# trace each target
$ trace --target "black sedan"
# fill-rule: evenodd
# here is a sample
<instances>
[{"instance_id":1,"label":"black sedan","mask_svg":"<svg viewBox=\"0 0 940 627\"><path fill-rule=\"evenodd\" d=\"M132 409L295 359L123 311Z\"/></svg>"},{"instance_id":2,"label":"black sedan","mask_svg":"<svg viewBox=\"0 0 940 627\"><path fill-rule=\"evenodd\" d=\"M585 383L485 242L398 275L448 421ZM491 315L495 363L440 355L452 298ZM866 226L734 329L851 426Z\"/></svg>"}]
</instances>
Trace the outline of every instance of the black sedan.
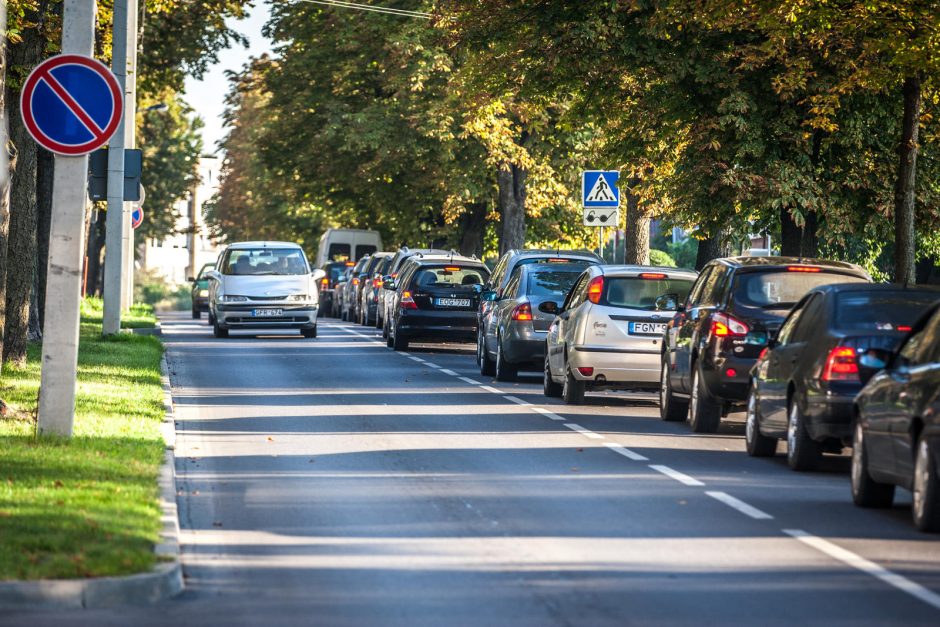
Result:
<instances>
[{"instance_id":1,"label":"black sedan","mask_svg":"<svg viewBox=\"0 0 940 627\"><path fill-rule=\"evenodd\" d=\"M746 450L752 456L773 456L779 439L787 439L787 462L795 471L815 468L824 452L840 452L845 445L852 445L853 400L862 387L857 357L872 349L891 351L896 347L914 322L931 304L940 299L940 290L884 284L845 283L818 287L808 292L794 307L784 322L777 337L761 353L752 371L747 407ZM764 337L746 337L744 342L762 342Z\"/></svg>"},{"instance_id":2,"label":"black sedan","mask_svg":"<svg viewBox=\"0 0 940 627\"><path fill-rule=\"evenodd\" d=\"M912 516L915 526L922 531L940 532L940 305L935 305L913 328L896 353L870 352L859 359L863 374L885 368L871 378L855 400L856 417L851 479L853 500L857 505L865 507L887 507L892 504L896 485L913 492Z\"/></svg>"},{"instance_id":3,"label":"black sedan","mask_svg":"<svg viewBox=\"0 0 940 627\"><path fill-rule=\"evenodd\" d=\"M459 256L413 258L409 260L392 288L396 290L390 312L388 346L398 350L405 350L411 340L418 339L461 341L473 342L477 334L477 311L483 284L490 274L484 264L478 260Z\"/></svg>"}]
</instances>

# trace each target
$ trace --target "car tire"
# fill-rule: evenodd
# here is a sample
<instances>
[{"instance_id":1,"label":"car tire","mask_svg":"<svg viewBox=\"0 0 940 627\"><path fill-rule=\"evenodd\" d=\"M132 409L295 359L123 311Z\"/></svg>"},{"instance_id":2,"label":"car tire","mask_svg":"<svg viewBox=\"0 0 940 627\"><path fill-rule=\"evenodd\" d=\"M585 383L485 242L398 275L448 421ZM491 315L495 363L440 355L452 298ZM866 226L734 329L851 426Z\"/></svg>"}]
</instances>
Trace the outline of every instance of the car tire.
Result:
<instances>
[{"instance_id":1,"label":"car tire","mask_svg":"<svg viewBox=\"0 0 940 627\"><path fill-rule=\"evenodd\" d=\"M865 445L864 432L860 422L856 419L855 425L850 478L852 497L856 506L868 508L886 508L892 505L895 493L895 485L878 482L872 479L868 471L868 452Z\"/></svg>"},{"instance_id":2,"label":"car tire","mask_svg":"<svg viewBox=\"0 0 940 627\"><path fill-rule=\"evenodd\" d=\"M576 405L580 405L584 403L586 387L586 383L575 379L570 370L567 370L565 380L563 385L562 394L563 399L566 404Z\"/></svg>"},{"instance_id":3,"label":"car tire","mask_svg":"<svg viewBox=\"0 0 940 627\"><path fill-rule=\"evenodd\" d=\"M698 433L716 433L720 425L721 415L721 406L709 397L700 373L700 369L696 363L693 367L692 392L689 407L690 424L693 432Z\"/></svg>"},{"instance_id":4,"label":"car tire","mask_svg":"<svg viewBox=\"0 0 940 627\"><path fill-rule=\"evenodd\" d=\"M396 351L402 351L407 350L409 343L408 339L404 337L398 332L396 332L392 340L392 348Z\"/></svg>"},{"instance_id":5,"label":"car tire","mask_svg":"<svg viewBox=\"0 0 940 627\"><path fill-rule=\"evenodd\" d=\"M518 375L518 367L510 363L506 360L504 350L503 352L501 338L497 337L497 355L495 363L495 377L497 381L508 382L517 380Z\"/></svg>"},{"instance_id":6,"label":"car tire","mask_svg":"<svg viewBox=\"0 0 940 627\"><path fill-rule=\"evenodd\" d=\"M481 375L488 376L495 376L496 366L494 361L490 359L485 349L485 345L482 334L478 334L478 359Z\"/></svg>"},{"instance_id":7,"label":"car tire","mask_svg":"<svg viewBox=\"0 0 940 627\"><path fill-rule=\"evenodd\" d=\"M375 321L374 328L379 329L383 328L384 326L384 318L379 318L377 314Z\"/></svg>"},{"instance_id":8,"label":"car tire","mask_svg":"<svg viewBox=\"0 0 940 627\"><path fill-rule=\"evenodd\" d=\"M317 338L317 327L315 326L311 329L301 329L301 333L304 338Z\"/></svg>"},{"instance_id":9,"label":"car tire","mask_svg":"<svg viewBox=\"0 0 940 627\"><path fill-rule=\"evenodd\" d=\"M543 376L543 392L546 397L555 398L562 398L563 388L562 384L556 383L551 376L550 365L546 348L546 356L544 361Z\"/></svg>"},{"instance_id":10,"label":"car tire","mask_svg":"<svg viewBox=\"0 0 940 627\"><path fill-rule=\"evenodd\" d=\"M687 419L689 408L689 404L688 400L676 397L673 392L669 375L669 366L668 361L664 359L662 364L660 394L660 413L662 421L679 422Z\"/></svg>"},{"instance_id":11,"label":"car tire","mask_svg":"<svg viewBox=\"0 0 940 627\"><path fill-rule=\"evenodd\" d=\"M822 457L822 448L819 443L811 439L806 427L805 420L797 398L792 398L790 404L790 408L788 412L787 443L787 462L791 469L797 471L805 471L817 469Z\"/></svg>"},{"instance_id":12,"label":"car tire","mask_svg":"<svg viewBox=\"0 0 940 627\"><path fill-rule=\"evenodd\" d=\"M929 532L940 532L940 478L937 466L938 462L936 446L932 446L926 437L922 436L917 445L914 470L912 515L914 524L920 531Z\"/></svg>"},{"instance_id":13,"label":"car tire","mask_svg":"<svg viewBox=\"0 0 940 627\"><path fill-rule=\"evenodd\" d=\"M229 335L229 330L218 323L217 319L213 319L213 333L216 338L227 338Z\"/></svg>"},{"instance_id":14,"label":"car tire","mask_svg":"<svg viewBox=\"0 0 940 627\"><path fill-rule=\"evenodd\" d=\"M201 311L194 305L192 308L192 319L196 319L197 320L201 318Z\"/></svg>"},{"instance_id":15,"label":"car tire","mask_svg":"<svg viewBox=\"0 0 940 627\"><path fill-rule=\"evenodd\" d=\"M382 336L385 340L389 338L389 326L388 328L389 323L388 323L387 319L383 322L382 329Z\"/></svg>"},{"instance_id":16,"label":"car tire","mask_svg":"<svg viewBox=\"0 0 940 627\"><path fill-rule=\"evenodd\" d=\"M212 313L212 311L210 307L207 311L207 319L208 323L210 326L214 325L215 319Z\"/></svg>"},{"instance_id":17,"label":"car tire","mask_svg":"<svg viewBox=\"0 0 940 627\"><path fill-rule=\"evenodd\" d=\"M749 456L756 457L769 457L775 455L779 439L763 435L760 431L760 410L757 398L756 385L752 384L748 395L746 415L745 436L746 450Z\"/></svg>"}]
</instances>

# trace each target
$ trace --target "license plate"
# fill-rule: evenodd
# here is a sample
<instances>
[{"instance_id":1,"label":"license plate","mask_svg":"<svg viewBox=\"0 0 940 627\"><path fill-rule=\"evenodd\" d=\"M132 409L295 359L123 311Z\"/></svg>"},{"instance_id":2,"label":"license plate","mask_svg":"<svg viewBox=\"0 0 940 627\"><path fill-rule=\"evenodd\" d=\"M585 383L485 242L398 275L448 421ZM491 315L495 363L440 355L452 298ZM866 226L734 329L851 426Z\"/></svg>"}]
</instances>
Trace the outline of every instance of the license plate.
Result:
<instances>
[{"instance_id":1,"label":"license plate","mask_svg":"<svg viewBox=\"0 0 940 627\"><path fill-rule=\"evenodd\" d=\"M628 329L630 334L637 335L662 335L666 328L666 323L638 322L630 322Z\"/></svg>"},{"instance_id":2,"label":"license plate","mask_svg":"<svg viewBox=\"0 0 940 627\"><path fill-rule=\"evenodd\" d=\"M435 302L437 306L446 307L470 307L471 301L470 299L444 298L438 298Z\"/></svg>"},{"instance_id":3,"label":"license plate","mask_svg":"<svg viewBox=\"0 0 940 627\"><path fill-rule=\"evenodd\" d=\"M255 309L251 314L255 317L275 317L283 315L283 309Z\"/></svg>"}]
</instances>

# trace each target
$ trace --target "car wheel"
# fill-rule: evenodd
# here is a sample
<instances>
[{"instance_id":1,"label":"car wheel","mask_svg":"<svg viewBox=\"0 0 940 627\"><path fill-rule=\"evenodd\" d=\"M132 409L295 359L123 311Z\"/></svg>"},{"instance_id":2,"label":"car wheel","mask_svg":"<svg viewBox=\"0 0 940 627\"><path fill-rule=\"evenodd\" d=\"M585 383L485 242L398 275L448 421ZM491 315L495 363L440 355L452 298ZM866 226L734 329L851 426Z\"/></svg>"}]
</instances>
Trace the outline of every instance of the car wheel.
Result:
<instances>
[{"instance_id":1,"label":"car wheel","mask_svg":"<svg viewBox=\"0 0 940 627\"><path fill-rule=\"evenodd\" d=\"M778 438L765 436L760 431L760 411L757 396L756 384L752 384L748 397L747 404L745 432L746 450L751 457L767 457L775 455L778 443Z\"/></svg>"},{"instance_id":2,"label":"car wheel","mask_svg":"<svg viewBox=\"0 0 940 627\"><path fill-rule=\"evenodd\" d=\"M380 329L384 327L383 321L384 319L379 317L377 314L375 321L374 327L377 329Z\"/></svg>"},{"instance_id":3,"label":"car wheel","mask_svg":"<svg viewBox=\"0 0 940 627\"><path fill-rule=\"evenodd\" d=\"M478 368L481 364L481 358L482 350L481 352L482 342L482 332L478 327L477 338L477 348L475 357Z\"/></svg>"},{"instance_id":4,"label":"car wheel","mask_svg":"<svg viewBox=\"0 0 940 627\"><path fill-rule=\"evenodd\" d=\"M819 444L810 438L801 409L797 398L792 398L790 405L787 434L787 461L791 469L798 471L813 470L818 466L822 456L822 450Z\"/></svg>"},{"instance_id":5,"label":"car wheel","mask_svg":"<svg viewBox=\"0 0 940 627\"><path fill-rule=\"evenodd\" d=\"M386 339L390 338L389 337L389 324L387 319L383 321L382 330L382 337Z\"/></svg>"},{"instance_id":6,"label":"car wheel","mask_svg":"<svg viewBox=\"0 0 940 627\"><path fill-rule=\"evenodd\" d=\"M577 405L583 404L585 395L586 383L575 379L572 373L568 369L563 386L562 393L563 400L568 404Z\"/></svg>"},{"instance_id":7,"label":"car wheel","mask_svg":"<svg viewBox=\"0 0 940 627\"><path fill-rule=\"evenodd\" d=\"M227 338L229 335L229 330L223 327L219 324L217 319L213 319L213 333L216 338Z\"/></svg>"},{"instance_id":8,"label":"car wheel","mask_svg":"<svg viewBox=\"0 0 940 627\"><path fill-rule=\"evenodd\" d=\"M940 478L937 467L937 454L935 447L931 446L926 437L922 436L917 446L914 471L912 512L914 524L919 530L927 532L940 532Z\"/></svg>"},{"instance_id":9,"label":"car wheel","mask_svg":"<svg viewBox=\"0 0 940 627\"><path fill-rule=\"evenodd\" d=\"M403 337L399 332L395 332L393 339L392 348L396 351L402 351L407 349L409 344L408 338Z\"/></svg>"},{"instance_id":10,"label":"car wheel","mask_svg":"<svg viewBox=\"0 0 940 627\"><path fill-rule=\"evenodd\" d=\"M210 326L214 325L215 319L215 318L212 313L212 309L210 307L207 312L207 319L208 323Z\"/></svg>"},{"instance_id":11,"label":"car wheel","mask_svg":"<svg viewBox=\"0 0 940 627\"><path fill-rule=\"evenodd\" d=\"M482 333L478 334L478 360L481 375L488 376L493 376L495 373L495 362L491 359L489 357L486 351Z\"/></svg>"},{"instance_id":12,"label":"car wheel","mask_svg":"<svg viewBox=\"0 0 940 627\"><path fill-rule=\"evenodd\" d=\"M301 329L301 333L304 338L317 338L317 327L315 326L311 329Z\"/></svg>"},{"instance_id":13,"label":"car wheel","mask_svg":"<svg viewBox=\"0 0 940 627\"><path fill-rule=\"evenodd\" d=\"M700 433L714 433L718 431L721 417L721 407L709 397L700 373L700 369L696 364L693 368L693 375L690 405L690 422L693 432Z\"/></svg>"},{"instance_id":14,"label":"car wheel","mask_svg":"<svg viewBox=\"0 0 940 627\"><path fill-rule=\"evenodd\" d=\"M557 398L562 397L563 390L563 386L554 381L551 375L549 360L546 349L546 356L544 361L543 378L543 392L546 397Z\"/></svg>"},{"instance_id":15,"label":"car wheel","mask_svg":"<svg viewBox=\"0 0 940 627\"><path fill-rule=\"evenodd\" d=\"M198 309L196 305L193 305L192 310L192 319L197 319L197 320L201 318L201 313L199 309Z\"/></svg>"},{"instance_id":16,"label":"car wheel","mask_svg":"<svg viewBox=\"0 0 940 627\"><path fill-rule=\"evenodd\" d=\"M660 413L662 421L683 421L688 417L689 404L687 400L676 397L671 388L671 383L669 373L669 363L664 358L662 367L660 393Z\"/></svg>"},{"instance_id":17,"label":"car wheel","mask_svg":"<svg viewBox=\"0 0 940 627\"><path fill-rule=\"evenodd\" d=\"M865 445L864 432L860 421L856 420L854 435L850 480L853 500L856 506L871 508L883 508L890 507L894 500L895 488L893 484L880 483L872 479L868 471L868 453Z\"/></svg>"},{"instance_id":18,"label":"car wheel","mask_svg":"<svg viewBox=\"0 0 940 627\"><path fill-rule=\"evenodd\" d=\"M518 366L507 362L502 346L501 338L497 337L497 355L495 365L495 377L497 381L502 381L507 382L516 380L518 375Z\"/></svg>"}]
</instances>

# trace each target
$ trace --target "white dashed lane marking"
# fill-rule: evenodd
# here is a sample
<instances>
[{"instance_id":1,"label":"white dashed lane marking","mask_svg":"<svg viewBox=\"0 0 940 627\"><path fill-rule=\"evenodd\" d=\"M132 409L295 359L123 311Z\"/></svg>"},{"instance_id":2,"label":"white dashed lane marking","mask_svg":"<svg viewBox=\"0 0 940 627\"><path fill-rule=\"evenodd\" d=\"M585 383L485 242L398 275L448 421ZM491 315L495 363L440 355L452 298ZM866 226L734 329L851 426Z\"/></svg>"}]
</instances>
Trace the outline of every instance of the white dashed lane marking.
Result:
<instances>
[{"instance_id":1,"label":"white dashed lane marking","mask_svg":"<svg viewBox=\"0 0 940 627\"><path fill-rule=\"evenodd\" d=\"M774 517L722 491L706 491L705 494L756 520L765 520L772 519Z\"/></svg>"},{"instance_id":2,"label":"white dashed lane marking","mask_svg":"<svg viewBox=\"0 0 940 627\"><path fill-rule=\"evenodd\" d=\"M615 443L604 443L605 446L614 452L634 461L648 461L648 458L627 448Z\"/></svg>"},{"instance_id":3,"label":"white dashed lane marking","mask_svg":"<svg viewBox=\"0 0 940 627\"><path fill-rule=\"evenodd\" d=\"M458 376L457 373L451 370L447 369L441 369L441 372L448 375L453 376Z\"/></svg>"},{"instance_id":4,"label":"white dashed lane marking","mask_svg":"<svg viewBox=\"0 0 940 627\"><path fill-rule=\"evenodd\" d=\"M532 405L529 402L514 396L510 395L506 395L502 397L509 401L520 405L527 406Z\"/></svg>"},{"instance_id":5,"label":"white dashed lane marking","mask_svg":"<svg viewBox=\"0 0 940 627\"><path fill-rule=\"evenodd\" d=\"M688 486L702 486L706 484L690 476L663 465L649 465L650 468L675 480Z\"/></svg>"},{"instance_id":6,"label":"white dashed lane marking","mask_svg":"<svg viewBox=\"0 0 940 627\"><path fill-rule=\"evenodd\" d=\"M532 410L541 414L551 419L557 421L561 421L563 422L567 420L563 417L550 411L540 407L532 407Z\"/></svg>"},{"instance_id":7,"label":"white dashed lane marking","mask_svg":"<svg viewBox=\"0 0 940 627\"><path fill-rule=\"evenodd\" d=\"M577 432L582 434L591 439L604 439L604 436L591 431L576 423L565 422L563 426Z\"/></svg>"},{"instance_id":8,"label":"white dashed lane marking","mask_svg":"<svg viewBox=\"0 0 940 627\"><path fill-rule=\"evenodd\" d=\"M487 385L485 385L481 384L478 386L485 390L494 394L501 395L505 394L503 392L497 389Z\"/></svg>"}]
</instances>

